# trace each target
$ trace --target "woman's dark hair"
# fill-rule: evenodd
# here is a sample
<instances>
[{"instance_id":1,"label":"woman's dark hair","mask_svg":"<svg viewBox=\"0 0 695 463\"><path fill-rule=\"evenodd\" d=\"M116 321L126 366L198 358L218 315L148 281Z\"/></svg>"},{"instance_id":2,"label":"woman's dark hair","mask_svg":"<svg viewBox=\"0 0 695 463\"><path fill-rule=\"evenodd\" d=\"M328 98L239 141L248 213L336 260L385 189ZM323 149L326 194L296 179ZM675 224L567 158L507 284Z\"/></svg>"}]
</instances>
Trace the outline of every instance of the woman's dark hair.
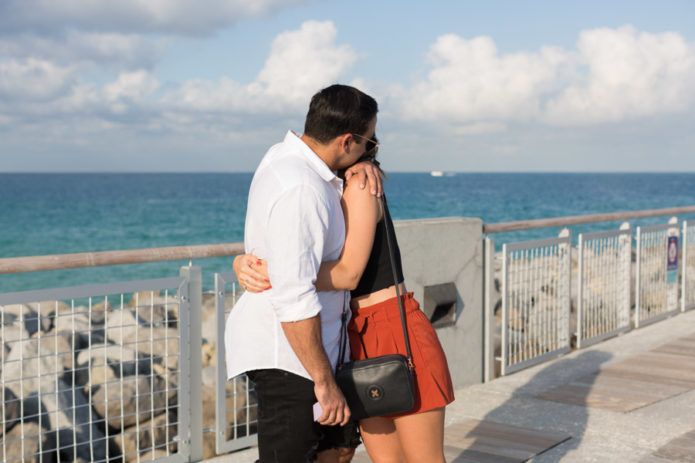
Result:
<instances>
[{"instance_id":1,"label":"woman's dark hair","mask_svg":"<svg viewBox=\"0 0 695 463\"><path fill-rule=\"evenodd\" d=\"M320 91L313 96L311 100L305 123L304 134L322 143L327 143L339 136L349 133L361 135L367 131L370 123L378 112L377 102L370 96L351 86L335 84Z\"/></svg>"}]
</instances>

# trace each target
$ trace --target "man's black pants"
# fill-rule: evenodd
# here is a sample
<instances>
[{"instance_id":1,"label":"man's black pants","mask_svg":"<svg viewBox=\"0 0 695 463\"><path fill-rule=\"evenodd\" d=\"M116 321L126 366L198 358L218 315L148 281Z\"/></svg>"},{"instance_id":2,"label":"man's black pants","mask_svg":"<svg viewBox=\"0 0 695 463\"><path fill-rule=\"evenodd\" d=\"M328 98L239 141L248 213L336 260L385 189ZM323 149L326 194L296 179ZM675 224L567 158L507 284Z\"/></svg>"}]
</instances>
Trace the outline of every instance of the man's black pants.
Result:
<instances>
[{"instance_id":1,"label":"man's black pants","mask_svg":"<svg viewBox=\"0 0 695 463\"><path fill-rule=\"evenodd\" d=\"M335 426L331 427L319 425L313 418L313 404L317 401L314 392L314 383L307 379L286 371L277 369L265 369L246 372L247 376L254 382L258 401L258 440L260 463L296 463L313 462L316 458L317 451L340 447L355 447L360 444L356 425L352 422L344 427Z\"/></svg>"}]
</instances>

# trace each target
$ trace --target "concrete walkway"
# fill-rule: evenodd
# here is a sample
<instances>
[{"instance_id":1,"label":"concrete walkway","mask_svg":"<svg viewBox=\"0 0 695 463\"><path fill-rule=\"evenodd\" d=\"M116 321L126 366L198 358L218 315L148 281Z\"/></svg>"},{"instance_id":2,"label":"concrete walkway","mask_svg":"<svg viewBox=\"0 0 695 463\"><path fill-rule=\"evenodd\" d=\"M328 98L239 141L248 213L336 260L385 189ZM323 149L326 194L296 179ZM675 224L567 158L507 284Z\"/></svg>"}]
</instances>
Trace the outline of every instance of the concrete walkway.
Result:
<instances>
[{"instance_id":1,"label":"concrete walkway","mask_svg":"<svg viewBox=\"0 0 695 463\"><path fill-rule=\"evenodd\" d=\"M620 336L488 383L463 388L456 390L456 401L447 408L446 426L472 419L485 420L533 429L568 433L572 438L540 454L530 461L541 463L558 462L638 462L646 459L670 441L695 429L695 388L683 393L626 413L563 403L540 399L538 395L586 375L593 373L611 364L650 350L684 336L695 333L695 311L690 311ZM257 455L256 449L248 449L210 460L222 463L253 463ZM354 462L368 461L361 445ZM695 461L694 454L685 457L682 461Z\"/></svg>"}]
</instances>

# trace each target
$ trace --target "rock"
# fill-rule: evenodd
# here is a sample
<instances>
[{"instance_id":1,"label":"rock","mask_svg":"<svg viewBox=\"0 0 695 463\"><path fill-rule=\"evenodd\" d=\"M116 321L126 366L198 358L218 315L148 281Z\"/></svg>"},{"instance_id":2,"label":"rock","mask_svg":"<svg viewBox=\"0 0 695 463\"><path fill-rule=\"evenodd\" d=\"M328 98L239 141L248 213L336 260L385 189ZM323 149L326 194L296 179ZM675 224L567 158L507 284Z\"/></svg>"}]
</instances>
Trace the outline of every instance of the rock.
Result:
<instances>
[{"instance_id":1,"label":"rock","mask_svg":"<svg viewBox=\"0 0 695 463\"><path fill-rule=\"evenodd\" d=\"M117 309L108 313L105 322L106 338L116 344L123 344L125 339L136 334L136 332L147 330L149 333L149 328L143 326L142 321L137 318L131 309Z\"/></svg>"},{"instance_id":2,"label":"rock","mask_svg":"<svg viewBox=\"0 0 695 463\"><path fill-rule=\"evenodd\" d=\"M170 384L168 388L166 380L158 375L152 376L131 376L122 378L118 383L96 386L92 391L92 400L93 406L98 415L106 420L112 428L117 429L134 425L139 421L144 422L162 413L167 409L169 404L176 403L177 392Z\"/></svg>"},{"instance_id":3,"label":"rock","mask_svg":"<svg viewBox=\"0 0 695 463\"><path fill-rule=\"evenodd\" d=\"M124 433L117 435L114 439L122 450L126 462L137 461L145 461L154 457L158 458L167 456L166 448L168 444L170 454L176 452L176 445L175 438L177 435L177 426L175 417L167 414L161 414L153 419L145 422L140 422L139 426L135 426L124 429Z\"/></svg>"},{"instance_id":4,"label":"rock","mask_svg":"<svg viewBox=\"0 0 695 463\"><path fill-rule=\"evenodd\" d=\"M214 342L210 342L202 344L202 367L204 368L211 365L214 366L216 363L216 348Z\"/></svg>"},{"instance_id":5,"label":"rock","mask_svg":"<svg viewBox=\"0 0 695 463\"><path fill-rule=\"evenodd\" d=\"M57 438L60 445L60 457L61 461L81 460L86 461L105 461L107 457L105 436L96 426L97 417L83 393L74 389L62 380L57 381L47 378L42 381L41 396L42 424L48 429L58 430ZM43 449L50 449L46 445Z\"/></svg>"},{"instance_id":6,"label":"rock","mask_svg":"<svg viewBox=\"0 0 695 463\"><path fill-rule=\"evenodd\" d=\"M3 427L6 433L8 432L19 422L21 406L20 401L14 393L9 388L4 388L3 395L4 426L0 427L0 438L3 434Z\"/></svg>"},{"instance_id":7,"label":"rock","mask_svg":"<svg viewBox=\"0 0 695 463\"><path fill-rule=\"evenodd\" d=\"M15 323L11 324L6 324L4 328L0 334L0 340L6 349L6 353L8 353L12 350L14 346L20 343L17 341L28 339L30 338L29 332L25 329L23 325L19 323Z\"/></svg>"},{"instance_id":8,"label":"rock","mask_svg":"<svg viewBox=\"0 0 695 463\"><path fill-rule=\"evenodd\" d=\"M25 458L25 455L37 455L40 448L43 449L42 461L55 461L55 454L49 455L48 449L55 449L55 433L42 433L37 423L32 421L26 421L15 426L5 434L3 443L4 461L33 461ZM35 461L39 461L37 457Z\"/></svg>"},{"instance_id":9,"label":"rock","mask_svg":"<svg viewBox=\"0 0 695 463\"><path fill-rule=\"evenodd\" d=\"M13 348L5 360L3 367L3 374L6 379L6 386L20 398L24 398L39 389L40 384L39 379L52 378L54 383L56 375L63 375L63 361L56 362L52 344L33 339L23 341ZM69 353L64 355L73 355Z\"/></svg>"},{"instance_id":10,"label":"rock","mask_svg":"<svg viewBox=\"0 0 695 463\"><path fill-rule=\"evenodd\" d=\"M163 295L158 291L141 291L143 292L134 293L129 304L136 312L141 319L147 324L161 325L167 321L171 321L178 320L178 297L176 293L170 293Z\"/></svg>"},{"instance_id":11,"label":"rock","mask_svg":"<svg viewBox=\"0 0 695 463\"><path fill-rule=\"evenodd\" d=\"M140 353L154 356L157 362L170 369L177 369L179 360L179 335L178 330L172 328L152 327L141 327L141 328L128 334L123 340L126 345Z\"/></svg>"},{"instance_id":12,"label":"rock","mask_svg":"<svg viewBox=\"0 0 695 463\"><path fill-rule=\"evenodd\" d=\"M134 375L137 356L137 351L120 345L108 344L98 344L92 345L91 349L82 350L77 356L77 362L78 366L83 367L89 365L93 366L106 365L111 366L119 376L122 369L123 371L122 376L127 376ZM145 369L141 369L140 373L146 374L149 373L149 368ZM141 363L146 363L142 358Z\"/></svg>"},{"instance_id":13,"label":"rock","mask_svg":"<svg viewBox=\"0 0 695 463\"><path fill-rule=\"evenodd\" d=\"M202 368L202 383L204 387L214 388L215 386L217 374L217 369L213 366L207 366Z\"/></svg>"},{"instance_id":14,"label":"rock","mask_svg":"<svg viewBox=\"0 0 695 463\"><path fill-rule=\"evenodd\" d=\"M75 307L74 312L71 307L60 309L54 321L54 327L56 331L63 332L81 332L85 334L91 329L91 325L89 315L89 311L87 307L82 306L78 307Z\"/></svg>"},{"instance_id":15,"label":"rock","mask_svg":"<svg viewBox=\"0 0 695 463\"><path fill-rule=\"evenodd\" d=\"M24 329L28 332L30 336L40 330L45 331L49 330L52 324L54 312L46 313L42 310L41 315L29 305L21 304L5 305L3 311L3 321L7 324L8 322L17 325L23 325ZM46 310L50 309L50 304L45 303L42 307ZM39 303L33 305L38 308Z\"/></svg>"}]
</instances>

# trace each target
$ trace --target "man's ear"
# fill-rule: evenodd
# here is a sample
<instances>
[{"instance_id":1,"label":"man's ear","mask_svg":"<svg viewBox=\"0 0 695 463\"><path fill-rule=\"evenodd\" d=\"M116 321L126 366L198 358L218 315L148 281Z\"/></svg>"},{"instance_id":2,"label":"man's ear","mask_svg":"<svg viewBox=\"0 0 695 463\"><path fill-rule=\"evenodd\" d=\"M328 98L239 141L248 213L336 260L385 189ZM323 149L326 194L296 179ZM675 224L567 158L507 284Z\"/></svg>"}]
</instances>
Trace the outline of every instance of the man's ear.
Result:
<instances>
[{"instance_id":1,"label":"man's ear","mask_svg":"<svg viewBox=\"0 0 695 463\"><path fill-rule=\"evenodd\" d=\"M352 140L353 142L353 137L352 135L348 133L343 135L339 137L340 139L340 144L341 148L345 151L349 151L349 145Z\"/></svg>"}]
</instances>

